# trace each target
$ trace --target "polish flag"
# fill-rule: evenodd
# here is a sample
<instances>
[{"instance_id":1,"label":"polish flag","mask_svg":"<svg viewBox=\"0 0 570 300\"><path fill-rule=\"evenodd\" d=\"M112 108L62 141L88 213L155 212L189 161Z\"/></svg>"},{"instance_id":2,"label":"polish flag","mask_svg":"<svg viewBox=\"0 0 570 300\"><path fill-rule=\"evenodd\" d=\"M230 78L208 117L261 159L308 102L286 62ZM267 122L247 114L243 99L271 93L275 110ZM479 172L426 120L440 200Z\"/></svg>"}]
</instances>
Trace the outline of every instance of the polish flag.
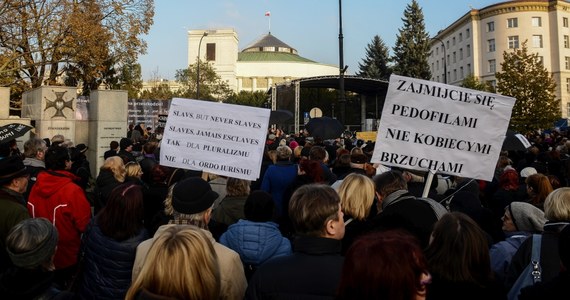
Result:
<instances>
[{"instance_id":1,"label":"polish flag","mask_svg":"<svg viewBox=\"0 0 570 300\"><path fill-rule=\"evenodd\" d=\"M266 11L265 14L265 16L270 16L271 15L270 11Z\"/></svg>"}]
</instances>

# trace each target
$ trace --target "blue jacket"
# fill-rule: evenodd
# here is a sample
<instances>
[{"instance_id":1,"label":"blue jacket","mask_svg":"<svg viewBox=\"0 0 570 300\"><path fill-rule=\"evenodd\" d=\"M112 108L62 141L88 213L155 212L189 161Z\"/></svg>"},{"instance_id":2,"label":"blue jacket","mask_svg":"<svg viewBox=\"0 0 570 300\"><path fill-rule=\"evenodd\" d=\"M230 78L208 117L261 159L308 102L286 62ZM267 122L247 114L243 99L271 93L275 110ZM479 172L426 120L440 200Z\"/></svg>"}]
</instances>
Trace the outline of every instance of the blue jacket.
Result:
<instances>
[{"instance_id":1,"label":"blue jacket","mask_svg":"<svg viewBox=\"0 0 570 300\"><path fill-rule=\"evenodd\" d=\"M509 266L511 262L512 258L520 246L527 237L528 239L529 233L519 232L519 234L515 234L509 237L503 241L496 243L490 248L490 252L491 268L495 273L498 280L503 281L505 280Z\"/></svg>"},{"instance_id":2,"label":"blue jacket","mask_svg":"<svg viewBox=\"0 0 570 300\"><path fill-rule=\"evenodd\" d=\"M278 162L275 164L269 166L264 175L261 186L261 190L265 191L271 194L274 202L277 216L282 216L284 208L284 202L283 197L289 186L294 182L297 177L298 168L296 164L282 162Z\"/></svg>"},{"instance_id":3,"label":"blue jacket","mask_svg":"<svg viewBox=\"0 0 570 300\"><path fill-rule=\"evenodd\" d=\"M244 264L250 264L254 266L258 266L273 257L288 255L292 253L291 245L289 240L282 236L276 223L270 222L256 222L240 219L238 222L230 226L226 232L220 238L220 243L235 251L239 254L241 259Z\"/></svg>"},{"instance_id":4,"label":"blue jacket","mask_svg":"<svg viewBox=\"0 0 570 300\"><path fill-rule=\"evenodd\" d=\"M127 291L131 283L132 271L136 253L136 248L140 243L148 238L146 230L142 229L137 235L129 239L119 242L104 235L101 231L97 223L92 221L89 225L83 241L82 248L84 255L82 263L82 268L81 279L78 293L81 299L124 299Z\"/></svg>"}]
</instances>

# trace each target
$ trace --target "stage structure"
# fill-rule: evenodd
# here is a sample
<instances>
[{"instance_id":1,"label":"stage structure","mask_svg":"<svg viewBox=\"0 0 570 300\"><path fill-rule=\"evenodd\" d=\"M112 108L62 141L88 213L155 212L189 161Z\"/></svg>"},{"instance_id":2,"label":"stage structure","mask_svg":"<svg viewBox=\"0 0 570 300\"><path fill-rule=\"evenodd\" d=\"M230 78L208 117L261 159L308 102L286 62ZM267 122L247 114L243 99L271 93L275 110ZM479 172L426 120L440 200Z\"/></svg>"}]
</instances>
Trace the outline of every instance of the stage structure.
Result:
<instances>
[{"instance_id":1,"label":"stage structure","mask_svg":"<svg viewBox=\"0 0 570 300\"><path fill-rule=\"evenodd\" d=\"M358 99L360 103L360 109L352 114L359 114L359 124L344 124L347 129L357 128L362 131L369 131L376 130L375 125L380 117L382 110L388 86L388 82L383 80L344 75L344 80L345 90L347 93L347 99L352 98ZM301 119L301 89L309 88L338 89L339 85L339 75L328 76L310 77L297 79L282 83L276 84L268 91L271 97L271 110L281 109L288 110L294 113L294 130L298 133L301 127L306 121L307 115ZM334 103L329 103L332 107L322 110L331 112L328 116L336 118ZM303 99L303 102L311 101L314 99ZM308 110L303 110L304 114L308 114ZM323 116L328 114L324 113Z\"/></svg>"}]
</instances>

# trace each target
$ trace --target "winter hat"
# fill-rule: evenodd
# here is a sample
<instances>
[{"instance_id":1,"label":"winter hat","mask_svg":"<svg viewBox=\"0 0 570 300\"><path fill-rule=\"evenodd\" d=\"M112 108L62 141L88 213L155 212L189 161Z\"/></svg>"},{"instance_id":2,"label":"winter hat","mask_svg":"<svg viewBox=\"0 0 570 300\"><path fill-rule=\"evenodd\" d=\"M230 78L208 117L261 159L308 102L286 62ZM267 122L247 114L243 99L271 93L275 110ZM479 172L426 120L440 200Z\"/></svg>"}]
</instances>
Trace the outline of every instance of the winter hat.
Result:
<instances>
[{"instance_id":1,"label":"winter hat","mask_svg":"<svg viewBox=\"0 0 570 300\"><path fill-rule=\"evenodd\" d=\"M133 143L131 139L127 138L121 138L119 145L120 143L120 149L125 149L130 146L134 144Z\"/></svg>"},{"instance_id":2,"label":"winter hat","mask_svg":"<svg viewBox=\"0 0 570 300\"><path fill-rule=\"evenodd\" d=\"M199 177L191 177L177 182L173 189L172 200L172 206L177 212L185 214L194 214L202 212L210 208L218 197L218 193L212 191L210 184L201 178Z\"/></svg>"},{"instance_id":3,"label":"winter hat","mask_svg":"<svg viewBox=\"0 0 570 300\"><path fill-rule=\"evenodd\" d=\"M511 216L512 221L518 231L535 232L542 232L544 224L547 220L544 216L544 212L530 203L522 202L512 202L507 208Z\"/></svg>"},{"instance_id":4,"label":"winter hat","mask_svg":"<svg viewBox=\"0 0 570 300\"><path fill-rule=\"evenodd\" d=\"M10 182L12 179L24 176L24 175L29 174L29 170L25 167L22 160L17 156L9 156L0 160L0 185L2 185Z\"/></svg>"},{"instance_id":5,"label":"winter hat","mask_svg":"<svg viewBox=\"0 0 570 300\"><path fill-rule=\"evenodd\" d=\"M86 147L86 145L82 143L83 144L78 144L75 148L81 153L83 153L87 151L88 147L87 145Z\"/></svg>"},{"instance_id":6,"label":"winter hat","mask_svg":"<svg viewBox=\"0 0 570 300\"><path fill-rule=\"evenodd\" d=\"M274 134L269 134L268 137L269 140L275 140L276 139L276 135Z\"/></svg>"},{"instance_id":7,"label":"winter hat","mask_svg":"<svg viewBox=\"0 0 570 300\"><path fill-rule=\"evenodd\" d=\"M351 163L359 164L363 164L367 162L368 160L366 155L359 153L355 153L350 156Z\"/></svg>"},{"instance_id":8,"label":"winter hat","mask_svg":"<svg viewBox=\"0 0 570 300\"><path fill-rule=\"evenodd\" d=\"M265 222L273 220L274 210L274 203L271 195L267 192L260 190L255 191L251 192L246 201L244 207L244 215L246 219L255 222Z\"/></svg>"},{"instance_id":9,"label":"winter hat","mask_svg":"<svg viewBox=\"0 0 570 300\"><path fill-rule=\"evenodd\" d=\"M527 167L523 169L522 169L520 173L521 178L525 178L531 176L529 175L537 174L537 170L535 168L531 167Z\"/></svg>"},{"instance_id":10,"label":"winter hat","mask_svg":"<svg viewBox=\"0 0 570 300\"><path fill-rule=\"evenodd\" d=\"M58 240L58 233L56 229L49 220L42 218L31 218L22 221L11 230L6 240L7 244L6 249L11 260L15 266L26 268L34 268L49 260L55 252L56 247ZM27 249L18 249L12 246L12 240L21 240L23 239L29 242Z\"/></svg>"},{"instance_id":11,"label":"winter hat","mask_svg":"<svg viewBox=\"0 0 570 300\"><path fill-rule=\"evenodd\" d=\"M298 142L294 140L289 143L289 147L293 150L297 147L299 146Z\"/></svg>"}]
</instances>

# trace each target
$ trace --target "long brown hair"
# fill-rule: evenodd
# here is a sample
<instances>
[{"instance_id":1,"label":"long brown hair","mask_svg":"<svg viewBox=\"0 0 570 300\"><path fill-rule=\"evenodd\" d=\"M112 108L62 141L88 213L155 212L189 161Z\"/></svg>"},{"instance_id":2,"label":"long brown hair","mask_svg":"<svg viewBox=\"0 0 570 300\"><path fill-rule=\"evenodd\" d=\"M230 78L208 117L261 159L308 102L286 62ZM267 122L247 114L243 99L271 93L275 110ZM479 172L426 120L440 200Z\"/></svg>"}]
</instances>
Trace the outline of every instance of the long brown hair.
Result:
<instances>
[{"instance_id":1,"label":"long brown hair","mask_svg":"<svg viewBox=\"0 0 570 300\"><path fill-rule=\"evenodd\" d=\"M143 226L144 211L143 206L143 194L140 186L133 183L122 184L113 189L105 206L99 213L96 218L99 226L103 234L118 241L123 241L138 234Z\"/></svg>"}]
</instances>

